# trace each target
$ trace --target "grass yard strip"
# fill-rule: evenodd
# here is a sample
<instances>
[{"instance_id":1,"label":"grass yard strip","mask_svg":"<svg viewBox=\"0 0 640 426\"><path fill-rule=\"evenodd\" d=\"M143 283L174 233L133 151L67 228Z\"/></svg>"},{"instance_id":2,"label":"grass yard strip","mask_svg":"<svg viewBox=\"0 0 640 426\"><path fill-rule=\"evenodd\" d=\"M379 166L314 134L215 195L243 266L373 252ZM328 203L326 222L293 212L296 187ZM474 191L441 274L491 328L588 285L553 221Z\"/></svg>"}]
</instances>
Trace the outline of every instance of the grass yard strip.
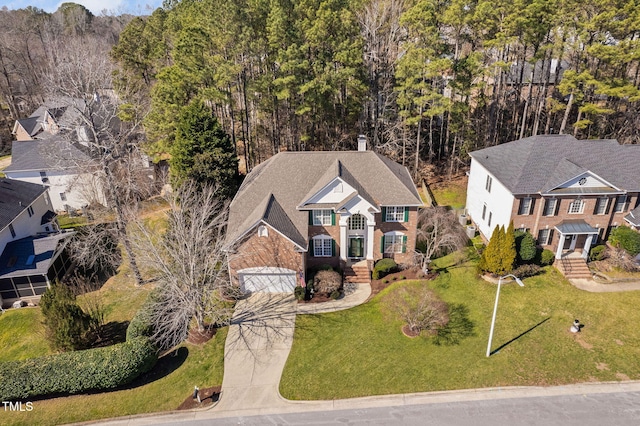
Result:
<instances>
[{"instance_id":1,"label":"grass yard strip","mask_svg":"<svg viewBox=\"0 0 640 426\"><path fill-rule=\"evenodd\" d=\"M381 300L391 287L382 292L366 304L346 311L317 315L300 315L297 319L293 346L283 374L280 390L285 398L300 400L333 399L375 395L502 386L554 385L594 381L605 381L640 378L640 342L636 325L640 319L640 292L612 293L589 293L574 288L554 268L546 268L544 274L524 280L524 289L510 282L502 286L492 349L503 348L488 359L485 354L497 286L476 278L475 265L468 263L461 266L448 265L452 256L438 262L442 272L437 279L427 282L399 282L392 285L427 285L460 313L465 321L457 321L449 332L449 340L441 339L438 345L433 337L406 338L401 331L401 323L386 316ZM459 342L452 344L461 327L468 328L471 321L473 336L460 338ZM581 333L573 334L568 331L575 318L586 324Z\"/></svg>"},{"instance_id":2,"label":"grass yard strip","mask_svg":"<svg viewBox=\"0 0 640 426\"><path fill-rule=\"evenodd\" d=\"M43 319L40 308L23 307L23 308L6 310L0 317L0 350L2 361L6 361L21 360L50 354L51 352L45 338L45 328L42 323Z\"/></svg>"},{"instance_id":3,"label":"grass yard strip","mask_svg":"<svg viewBox=\"0 0 640 426\"><path fill-rule=\"evenodd\" d=\"M460 209L465 207L466 201L466 183L453 182L448 185L444 186L432 187L431 189L437 205L442 206L448 206L454 209Z\"/></svg>"},{"instance_id":4,"label":"grass yard strip","mask_svg":"<svg viewBox=\"0 0 640 426\"><path fill-rule=\"evenodd\" d=\"M193 387L197 385L201 388L221 385L223 373L223 357L227 328L219 329L213 339L201 346L185 344L178 349L176 357L169 355L162 358L151 373L151 379L137 381L127 388L110 392L45 399L33 402L33 410L29 412L8 412L0 411L0 425L54 425L145 413L174 410L193 392Z\"/></svg>"}]
</instances>

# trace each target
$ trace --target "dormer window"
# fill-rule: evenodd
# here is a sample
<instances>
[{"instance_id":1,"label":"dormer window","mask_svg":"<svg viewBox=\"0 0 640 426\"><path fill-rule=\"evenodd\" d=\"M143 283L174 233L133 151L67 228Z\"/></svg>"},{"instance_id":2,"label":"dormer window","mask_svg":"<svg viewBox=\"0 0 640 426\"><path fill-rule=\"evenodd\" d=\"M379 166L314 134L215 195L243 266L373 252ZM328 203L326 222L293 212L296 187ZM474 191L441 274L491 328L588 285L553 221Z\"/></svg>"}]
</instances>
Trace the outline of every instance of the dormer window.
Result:
<instances>
[{"instance_id":1,"label":"dormer window","mask_svg":"<svg viewBox=\"0 0 640 426\"><path fill-rule=\"evenodd\" d=\"M268 237L268 228L265 226L264 225L260 225L258 228L258 236L261 237Z\"/></svg>"}]
</instances>

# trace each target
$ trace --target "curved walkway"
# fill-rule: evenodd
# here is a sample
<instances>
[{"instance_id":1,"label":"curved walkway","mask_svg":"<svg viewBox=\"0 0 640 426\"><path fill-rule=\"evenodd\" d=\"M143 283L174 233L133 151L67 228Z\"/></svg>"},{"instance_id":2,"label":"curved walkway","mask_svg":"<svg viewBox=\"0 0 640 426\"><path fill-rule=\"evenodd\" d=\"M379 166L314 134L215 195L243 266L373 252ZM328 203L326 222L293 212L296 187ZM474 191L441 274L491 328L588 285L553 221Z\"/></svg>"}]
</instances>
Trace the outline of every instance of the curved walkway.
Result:
<instances>
[{"instance_id":1,"label":"curved walkway","mask_svg":"<svg viewBox=\"0 0 640 426\"><path fill-rule=\"evenodd\" d=\"M569 281L576 287L582 290L593 292L620 292L629 291L640 290L640 282L631 282L609 283L607 284L599 283L593 280L585 279L570 279Z\"/></svg>"}]
</instances>

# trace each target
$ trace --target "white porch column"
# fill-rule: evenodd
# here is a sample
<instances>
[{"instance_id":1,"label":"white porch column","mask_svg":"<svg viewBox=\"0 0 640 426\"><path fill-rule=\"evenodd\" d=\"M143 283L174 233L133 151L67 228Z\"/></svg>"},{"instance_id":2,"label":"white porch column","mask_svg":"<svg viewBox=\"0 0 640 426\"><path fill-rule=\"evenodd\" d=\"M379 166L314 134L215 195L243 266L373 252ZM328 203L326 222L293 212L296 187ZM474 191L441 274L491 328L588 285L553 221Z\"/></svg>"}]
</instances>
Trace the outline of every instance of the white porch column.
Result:
<instances>
[{"instance_id":1,"label":"white porch column","mask_svg":"<svg viewBox=\"0 0 640 426\"><path fill-rule=\"evenodd\" d=\"M348 251L347 242L347 224L345 223L343 224L341 220L340 227L340 258L345 261L347 260Z\"/></svg>"},{"instance_id":2,"label":"white porch column","mask_svg":"<svg viewBox=\"0 0 640 426\"><path fill-rule=\"evenodd\" d=\"M560 231L559 233L559 240L555 258L557 259L561 259L562 255L563 248L564 244L564 236Z\"/></svg>"},{"instance_id":3,"label":"white porch column","mask_svg":"<svg viewBox=\"0 0 640 426\"><path fill-rule=\"evenodd\" d=\"M374 230L375 224L370 223L368 222L367 226L366 249L366 259L369 260L373 260L373 249L375 244L374 237Z\"/></svg>"},{"instance_id":4,"label":"white porch column","mask_svg":"<svg viewBox=\"0 0 640 426\"><path fill-rule=\"evenodd\" d=\"M588 234L585 243L582 254L582 258L586 261L588 258L593 238L593 234Z\"/></svg>"}]
</instances>

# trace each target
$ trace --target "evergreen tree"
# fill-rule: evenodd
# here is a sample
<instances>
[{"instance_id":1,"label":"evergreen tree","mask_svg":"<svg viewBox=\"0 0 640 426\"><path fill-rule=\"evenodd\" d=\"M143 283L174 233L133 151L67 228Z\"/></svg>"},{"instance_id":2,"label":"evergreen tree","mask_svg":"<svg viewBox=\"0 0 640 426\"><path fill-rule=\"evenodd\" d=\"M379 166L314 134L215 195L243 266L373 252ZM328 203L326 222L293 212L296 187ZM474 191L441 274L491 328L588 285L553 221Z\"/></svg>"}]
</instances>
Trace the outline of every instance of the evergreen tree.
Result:
<instances>
[{"instance_id":1,"label":"evergreen tree","mask_svg":"<svg viewBox=\"0 0 640 426\"><path fill-rule=\"evenodd\" d=\"M496 274L501 272L502 265L500 255L501 257L501 250L500 250L502 243L504 231L502 227L496 226L493 231L492 235L487 246L483 252L481 261L484 271Z\"/></svg>"},{"instance_id":2,"label":"evergreen tree","mask_svg":"<svg viewBox=\"0 0 640 426\"><path fill-rule=\"evenodd\" d=\"M77 303L76 298L72 291L66 286L57 282L49 288L43 295L40 302L41 309L44 317L44 323L46 327L46 334L50 344L54 349L64 351L83 349L86 343L85 340L86 335L93 325L91 316L83 311Z\"/></svg>"},{"instance_id":3,"label":"evergreen tree","mask_svg":"<svg viewBox=\"0 0 640 426\"><path fill-rule=\"evenodd\" d=\"M518 262L523 263L528 263L534 259L537 253L536 242L533 236L528 232L518 231L515 233L516 245L516 249L518 257Z\"/></svg>"},{"instance_id":4,"label":"evergreen tree","mask_svg":"<svg viewBox=\"0 0 640 426\"><path fill-rule=\"evenodd\" d=\"M515 263L516 257L516 248L514 226L512 221L508 227L503 236L501 247L500 245L501 274L510 272L513 268Z\"/></svg>"},{"instance_id":5,"label":"evergreen tree","mask_svg":"<svg viewBox=\"0 0 640 426\"><path fill-rule=\"evenodd\" d=\"M235 194L238 184L237 158L230 138L221 127L218 121L201 101L197 100L192 102L182 111L177 120L175 136L175 141L172 147L171 169L174 180L178 184L190 179L201 185L207 184L216 186L218 195L225 198L231 198Z\"/></svg>"}]
</instances>

